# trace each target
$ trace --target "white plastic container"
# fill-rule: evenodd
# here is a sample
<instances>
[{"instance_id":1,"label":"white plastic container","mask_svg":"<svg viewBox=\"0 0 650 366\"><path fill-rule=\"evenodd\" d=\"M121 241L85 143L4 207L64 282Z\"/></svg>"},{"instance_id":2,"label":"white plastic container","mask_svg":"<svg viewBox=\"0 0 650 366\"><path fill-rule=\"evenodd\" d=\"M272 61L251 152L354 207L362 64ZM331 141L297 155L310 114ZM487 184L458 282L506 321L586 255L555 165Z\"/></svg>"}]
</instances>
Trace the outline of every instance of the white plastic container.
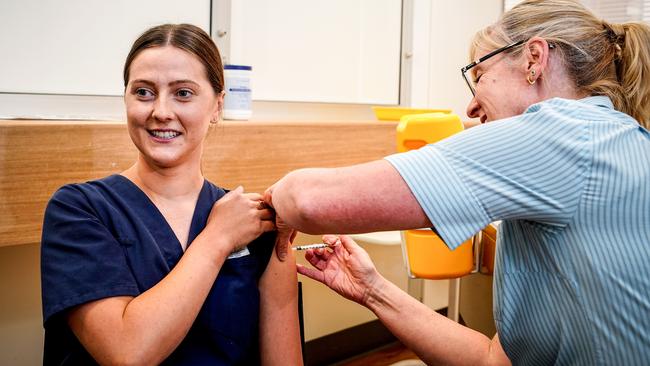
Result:
<instances>
[{"instance_id":1,"label":"white plastic container","mask_svg":"<svg viewBox=\"0 0 650 366\"><path fill-rule=\"evenodd\" d=\"M247 120L251 118L252 114L251 76L252 72L252 67L243 65L224 65L225 90L224 105L224 119L231 120Z\"/></svg>"}]
</instances>

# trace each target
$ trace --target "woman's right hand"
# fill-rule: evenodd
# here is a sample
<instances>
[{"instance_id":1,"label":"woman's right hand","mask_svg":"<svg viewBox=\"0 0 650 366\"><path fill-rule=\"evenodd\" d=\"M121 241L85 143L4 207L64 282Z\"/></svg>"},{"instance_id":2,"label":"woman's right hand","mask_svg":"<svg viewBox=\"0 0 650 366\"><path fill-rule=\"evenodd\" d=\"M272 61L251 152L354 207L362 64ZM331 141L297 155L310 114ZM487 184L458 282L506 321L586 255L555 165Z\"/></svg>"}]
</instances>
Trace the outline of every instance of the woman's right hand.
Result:
<instances>
[{"instance_id":1,"label":"woman's right hand","mask_svg":"<svg viewBox=\"0 0 650 366\"><path fill-rule=\"evenodd\" d=\"M275 230L275 221L274 212L266 206L260 194L254 193L244 193L243 187L239 186L234 190L229 192L216 202L213 207L210 214L205 228L202 233L210 235L228 246L228 253L238 250L245 246L265 232L271 231Z\"/></svg>"},{"instance_id":2,"label":"woman's right hand","mask_svg":"<svg viewBox=\"0 0 650 366\"><path fill-rule=\"evenodd\" d=\"M297 264L298 272L322 283L349 300L365 305L372 290L380 281L382 277L377 271L367 252L360 247L349 236L324 235L323 242L329 245L332 250L322 249L308 250L305 255L306 260L315 268L310 268Z\"/></svg>"}]
</instances>

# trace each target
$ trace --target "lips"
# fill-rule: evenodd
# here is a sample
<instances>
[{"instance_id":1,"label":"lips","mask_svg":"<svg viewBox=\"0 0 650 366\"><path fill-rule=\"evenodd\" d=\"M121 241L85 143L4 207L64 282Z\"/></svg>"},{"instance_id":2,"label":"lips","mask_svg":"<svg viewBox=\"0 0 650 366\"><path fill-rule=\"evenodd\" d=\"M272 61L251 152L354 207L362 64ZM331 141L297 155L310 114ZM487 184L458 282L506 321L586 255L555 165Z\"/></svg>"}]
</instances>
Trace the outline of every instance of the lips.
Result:
<instances>
[{"instance_id":1,"label":"lips","mask_svg":"<svg viewBox=\"0 0 650 366\"><path fill-rule=\"evenodd\" d=\"M171 140L180 135L181 135L181 133L177 131L171 130L166 130L157 129L153 130L147 130L148 133L153 137L163 140Z\"/></svg>"}]
</instances>

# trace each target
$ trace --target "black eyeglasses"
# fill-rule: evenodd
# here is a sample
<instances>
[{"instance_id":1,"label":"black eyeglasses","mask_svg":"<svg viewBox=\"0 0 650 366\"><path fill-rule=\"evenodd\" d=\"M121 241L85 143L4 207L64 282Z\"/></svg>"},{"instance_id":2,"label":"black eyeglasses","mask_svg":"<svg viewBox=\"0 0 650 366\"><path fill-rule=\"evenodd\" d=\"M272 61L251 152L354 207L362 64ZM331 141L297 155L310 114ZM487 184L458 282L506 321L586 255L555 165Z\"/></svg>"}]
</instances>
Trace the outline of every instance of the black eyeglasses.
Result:
<instances>
[{"instance_id":1,"label":"black eyeglasses","mask_svg":"<svg viewBox=\"0 0 650 366\"><path fill-rule=\"evenodd\" d=\"M515 42L495 50L474 61L461 69L461 72L464 79L473 95L475 96L475 90L474 79L468 78L466 73L472 68L492 57L500 53L508 50L512 48L521 45L526 41L522 40L521 41Z\"/></svg>"}]
</instances>

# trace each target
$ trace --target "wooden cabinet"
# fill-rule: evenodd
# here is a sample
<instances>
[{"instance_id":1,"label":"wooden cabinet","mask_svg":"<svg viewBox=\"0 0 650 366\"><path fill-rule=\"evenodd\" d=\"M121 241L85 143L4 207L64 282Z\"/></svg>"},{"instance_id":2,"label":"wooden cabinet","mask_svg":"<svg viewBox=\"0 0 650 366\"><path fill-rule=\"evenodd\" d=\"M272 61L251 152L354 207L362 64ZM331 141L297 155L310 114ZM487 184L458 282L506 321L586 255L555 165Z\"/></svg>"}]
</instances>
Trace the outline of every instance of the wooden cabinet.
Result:
<instances>
[{"instance_id":1,"label":"wooden cabinet","mask_svg":"<svg viewBox=\"0 0 650 366\"><path fill-rule=\"evenodd\" d=\"M47 202L56 189L67 183L82 182L121 172L135 162L137 151L130 139L124 122L19 121L0 121L0 246L36 243L40 242L43 213ZM348 165L378 159L395 152L395 122L237 122L225 121L213 128L208 135L205 145L203 164L204 175L214 183L227 188L243 185L246 191L261 192L289 171L305 167L331 167Z\"/></svg>"}]
</instances>

